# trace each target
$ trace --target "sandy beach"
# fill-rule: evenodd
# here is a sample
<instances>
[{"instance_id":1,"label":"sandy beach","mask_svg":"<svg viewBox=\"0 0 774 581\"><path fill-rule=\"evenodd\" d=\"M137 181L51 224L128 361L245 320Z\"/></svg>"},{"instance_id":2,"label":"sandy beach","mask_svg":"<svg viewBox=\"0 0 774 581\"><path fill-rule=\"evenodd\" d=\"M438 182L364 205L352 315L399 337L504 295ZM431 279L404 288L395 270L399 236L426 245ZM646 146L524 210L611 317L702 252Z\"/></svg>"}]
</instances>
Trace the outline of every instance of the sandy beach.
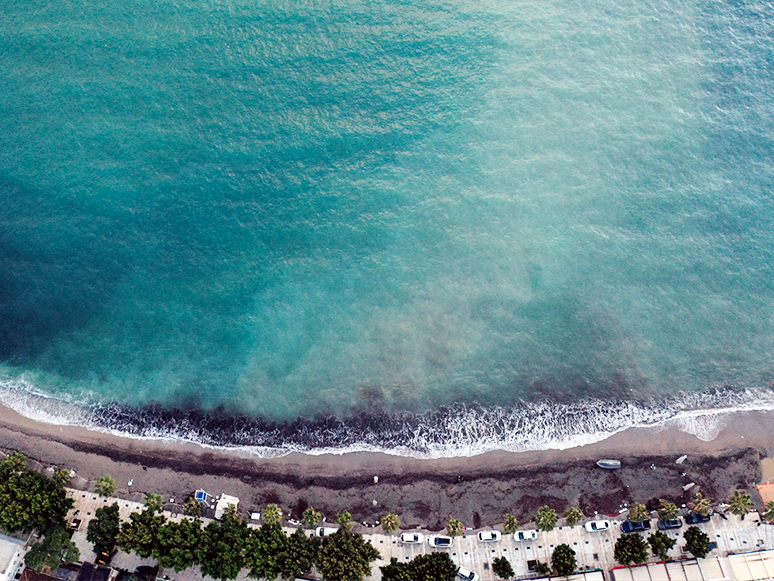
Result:
<instances>
[{"instance_id":1,"label":"sandy beach","mask_svg":"<svg viewBox=\"0 0 774 581\"><path fill-rule=\"evenodd\" d=\"M736 488L748 489L759 502L753 486L761 480L761 459L774 454L774 412L739 412L727 415L716 438L706 442L671 425L653 429L630 429L594 444L567 449L517 453L493 452L467 458L426 460L375 453L313 455L293 454L281 458L263 459L238 450L209 449L189 443L131 439L70 426L51 425L30 420L5 407L0 407L0 448L22 450L42 465L71 468L78 474L70 485L87 488L97 477L108 474L117 479L119 496L142 501L144 492L155 492L180 504L199 487L213 494L224 492L238 496L243 514L274 501L296 518L310 504L332 519L340 510L349 510L357 522L373 522L387 512L399 513L404 527L420 527L437 531L451 514L473 528L501 523L504 512L511 512L527 523L537 507L546 503L558 511L577 503L587 513L617 513L624 502L646 502L653 508L662 497L683 504L698 490L720 501ZM619 458L624 466L619 471L605 471L596 467L595 460L604 457ZM678 466L674 460L685 453L688 459ZM693 490L683 492L683 485L694 482Z\"/></svg>"}]
</instances>

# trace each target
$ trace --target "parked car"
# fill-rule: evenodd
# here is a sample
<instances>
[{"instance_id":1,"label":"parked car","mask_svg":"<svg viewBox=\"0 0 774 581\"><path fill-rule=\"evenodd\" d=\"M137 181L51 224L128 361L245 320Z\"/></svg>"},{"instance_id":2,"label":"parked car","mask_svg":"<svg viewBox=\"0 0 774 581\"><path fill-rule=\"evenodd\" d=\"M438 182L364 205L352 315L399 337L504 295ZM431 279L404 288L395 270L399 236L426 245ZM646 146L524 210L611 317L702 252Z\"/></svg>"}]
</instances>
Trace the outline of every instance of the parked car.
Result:
<instances>
[{"instance_id":1,"label":"parked car","mask_svg":"<svg viewBox=\"0 0 774 581\"><path fill-rule=\"evenodd\" d=\"M519 530L514 533L514 541L531 541L537 538L537 530Z\"/></svg>"},{"instance_id":2,"label":"parked car","mask_svg":"<svg viewBox=\"0 0 774 581\"><path fill-rule=\"evenodd\" d=\"M659 530L664 530L681 528L683 524L681 520L677 519L671 519L666 521L660 520L658 521L657 526Z\"/></svg>"},{"instance_id":3,"label":"parked car","mask_svg":"<svg viewBox=\"0 0 774 581\"><path fill-rule=\"evenodd\" d=\"M584 523L585 529L589 532L596 532L605 531L610 529L611 525L610 521L606 520L595 520Z\"/></svg>"},{"instance_id":4,"label":"parked car","mask_svg":"<svg viewBox=\"0 0 774 581\"><path fill-rule=\"evenodd\" d=\"M494 530L489 530L485 531L478 532L478 537L480 541L485 542L499 542L501 539L501 532Z\"/></svg>"},{"instance_id":5,"label":"parked car","mask_svg":"<svg viewBox=\"0 0 774 581\"><path fill-rule=\"evenodd\" d=\"M650 520L644 521L624 521L621 525L621 531L625 533L638 532L644 531L650 529Z\"/></svg>"},{"instance_id":6,"label":"parked car","mask_svg":"<svg viewBox=\"0 0 774 581\"><path fill-rule=\"evenodd\" d=\"M428 543L430 547L437 548L450 548L453 544L453 538L451 537L439 535L435 535L428 538Z\"/></svg>"},{"instance_id":7,"label":"parked car","mask_svg":"<svg viewBox=\"0 0 774 581\"><path fill-rule=\"evenodd\" d=\"M402 533L400 536L400 542L408 544L420 544L424 542L424 535L421 533L412 533Z\"/></svg>"},{"instance_id":8,"label":"parked car","mask_svg":"<svg viewBox=\"0 0 774 581\"><path fill-rule=\"evenodd\" d=\"M709 522L712 518L708 515L703 515L699 513L694 513L692 512L687 515L684 518L686 524L691 525Z\"/></svg>"},{"instance_id":9,"label":"parked car","mask_svg":"<svg viewBox=\"0 0 774 581\"><path fill-rule=\"evenodd\" d=\"M457 578L464 579L468 581L479 581L480 579L479 575L467 569L462 567L458 567L457 574Z\"/></svg>"},{"instance_id":10,"label":"parked car","mask_svg":"<svg viewBox=\"0 0 774 581\"><path fill-rule=\"evenodd\" d=\"M317 527L315 533L317 537L324 537L329 536L337 532L338 528L321 527Z\"/></svg>"}]
</instances>

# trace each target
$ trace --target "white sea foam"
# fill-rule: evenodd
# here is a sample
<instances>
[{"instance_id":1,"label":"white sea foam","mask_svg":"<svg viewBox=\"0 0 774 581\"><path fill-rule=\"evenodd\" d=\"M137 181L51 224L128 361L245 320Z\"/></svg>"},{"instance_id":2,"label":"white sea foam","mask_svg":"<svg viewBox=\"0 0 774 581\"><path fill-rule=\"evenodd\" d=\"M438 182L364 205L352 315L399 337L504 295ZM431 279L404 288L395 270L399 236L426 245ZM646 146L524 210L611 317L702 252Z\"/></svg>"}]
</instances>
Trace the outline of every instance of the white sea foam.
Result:
<instances>
[{"instance_id":1,"label":"white sea foam","mask_svg":"<svg viewBox=\"0 0 774 581\"><path fill-rule=\"evenodd\" d=\"M262 457L276 457L296 452L312 455L375 452L422 458L465 457L492 451L525 451L572 448L601 441L616 433L632 427L676 427L705 441L713 440L726 424L731 413L774 409L774 393L770 390L717 390L698 393L682 393L674 397L644 402L588 400L570 404L539 402L506 408L499 407L487 408L462 406L418 415L398 414L390 417L384 429L370 429L348 419L334 420L323 426L312 424L295 426L288 435L287 427L261 423L256 426L249 419L226 425L226 431L211 432L185 415L171 420L158 418L151 412L136 412L121 407L117 413L105 413L103 408L77 405L39 393L27 380L0 381L0 402L28 418L49 424L81 426L117 436L147 440L188 441L208 448L235 449Z\"/></svg>"}]
</instances>

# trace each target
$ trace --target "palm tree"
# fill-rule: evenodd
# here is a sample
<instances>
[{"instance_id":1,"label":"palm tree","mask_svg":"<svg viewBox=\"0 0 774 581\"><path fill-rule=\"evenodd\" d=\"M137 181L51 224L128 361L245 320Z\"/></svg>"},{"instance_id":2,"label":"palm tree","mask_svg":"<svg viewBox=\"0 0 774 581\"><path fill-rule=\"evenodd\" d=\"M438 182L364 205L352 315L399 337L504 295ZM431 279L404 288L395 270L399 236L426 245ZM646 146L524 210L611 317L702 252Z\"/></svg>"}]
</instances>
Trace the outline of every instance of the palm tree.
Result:
<instances>
[{"instance_id":1,"label":"palm tree","mask_svg":"<svg viewBox=\"0 0 774 581\"><path fill-rule=\"evenodd\" d=\"M542 531L551 531L556 526L557 520L557 516L555 510L547 506L542 506L538 508L535 520L537 527Z\"/></svg>"},{"instance_id":2,"label":"palm tree","mask_svg":"<svg viewBox=\"0 0 774 581\"><path fill-rule=\"evenodd\" d=\"M386 534L396 530L400 528L400 521L399 517L395 514L390 513L381 518L381 525Z\"/></svg>"},{"instance_id":3,"label":"palm tree","mask_svg":"<svg viewBox=\"0 0 774 581\"><path fill-rule=\"evenodd\" d=\"M163 499L160 495L152 493L147 493L145 501L145 506L153 512L162 512L163 508Z\"/></svg>"},{"instance_id":4,"label":"palm tree","mask_svg":"<svg viewBox=\"0 0 774 581\"><path fill-rule=\"evenodd\" d=\"M765 504L765 509L762 515L765 520L771 523L774 522L774 501L770 501Z\"/></svg>"},{"instance_id":5,"label":"palm tree","mask_svg":"<svg viewBox=\"0 0 774 581\"><path fill-rule=\"evenodd\" d=\"M649 518L649 513L645 505L641 503L633 503L629 508L628 516L629 520L634 521L643 521Z\"/></svg>"},{"instance_id":6,"label":"palm tree","mask_svg":"<svg viewBox=\"0 0 774 581\"><path fill-rule=\"evenodd\" d=\"M347 511L343 511L337 515L337 522L341 528L349 530L353 526L352 522L352 518L351 514Z\"/></svg>"},{"instance_id":7,"label":"palm tree","mask_svg":"<svg viewBox=\"0 0 774 581\"><path fill-rule=\"evenodd\" d=\"M447 523L446 531L449 536L454 537L462 535L465 529L464 524L460 521L455 518L450 516L450 517Z\"/></svg>"},{"instance_id":8,"label":"palm tree","mask_svg":"<svg viewBox=\"0 0 774 581\"><path fill-rule=\"evenodd\" d=\"M678 517L679 511L677 506L673 503L666 500L661 500L660 505L658 511L659 518L664 521L672 520Z\"/></svg>"},{"instance_id":9,"label":"palm tree","mask_svg":"<svg viewBox=\"0 0 774 581\"><path fill-rule=\"evenodd\" d=\"M744 515L751 511L753 507L753 503L750 495L745 491L735 490L728 500L729 508L732 513L738 516L744 517Z\"/></svg>"},{"instance_id":10,"label":"palm tree","mask_svg":"<svg viewBox=\"0 0 774 581\"><path fill-rule=\"evenodd\" d=\"M711 499L704 497L699 491L696 495L693 501L689 503L691 510L696 513L706 516L708 515L711 509Z\"/></svg>"},{"instance_id":11,"label":"palm tree","mask_svg":"<svg viewBox=\"0 0 774 581\"><path fill-rule=\"evenodd\" d=\"M572 506L567 508L564 512L563 516L570 527L574 526L584 518L584 515L580 507Z\"/></svg>"},{"instance_id":12,"label":"palm tree","mask_svg":"<svg viewBox=\"0 0 774 581\"><path fill-rule=\"evenodd\" d=\"M282 516L282 512L277 504L269 503L264 509L262 515L262 519L263 523L270 526L274 525L278 525L281 521Z\"/></svg>"},{"instance_id":13,"label":"palm tree","mask_svg":"<svg viewBox=\"0 0 774 581\"><path fill-rule=\"evenodd\" d=\"M302 516L303 523L308 526L313 528L320 525L323 521L323 515L312 506L309 506L303 511Z\"/></svg>"},{"instance_id":14,"label":"palm tree","mask_svg":"<svg viewBox=\"0 0 774 581\"><path fill-rule=\"evenodd\" d=\"M519 523L516 517L513 514L505 513L504 532L507 534L511 534L515 532L519 527Z\"/></svg>"}]
</instances>

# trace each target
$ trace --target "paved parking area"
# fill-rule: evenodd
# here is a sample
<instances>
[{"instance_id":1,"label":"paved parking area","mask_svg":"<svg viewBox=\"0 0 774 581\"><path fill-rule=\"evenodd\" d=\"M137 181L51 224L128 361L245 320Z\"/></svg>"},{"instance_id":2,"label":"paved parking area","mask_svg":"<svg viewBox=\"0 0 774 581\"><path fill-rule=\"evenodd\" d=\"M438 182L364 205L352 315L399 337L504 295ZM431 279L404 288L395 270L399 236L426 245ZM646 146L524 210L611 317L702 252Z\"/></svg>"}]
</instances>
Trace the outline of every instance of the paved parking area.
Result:
<instances>
[{"instance_id":1,"label":"paved parking area","mask_svg":"<svg viewBox=\"0 0 774 581\"><path fill-rule=\"evenodd\" d=\"M534 560L549 564L554 548L559 544L567 544L575 550L580 568L599 568L606 572L617 566L613 556L615 541L621 535L620 526L623 519L610 518L612 526L608 531L589 533L581 524L573 527L562 526L545 533L539 532L535 541L514 541L513 535L504 535L497 543L485 543L478 540L476 531L467 531L465 536L455 538L453 547L446 549L431 549L426 542L419 544L404 544L399 541L399 534L368 533L364 535L381 553L382 559L374 563L371 580L378 581L382 578L378 566L388 563L393 556L404 563L419 554L440 550L448 552L454 562L478 573L483 581L493 581L497 579L491 570L491 561L497 557L506 557L511 563L517 577L529 576L528 562ZM729 553L749 552L774 548L774 526L761 523L758 513L749 513L744 519L731 515L724 517L715 514L709 523L698 525L718 545L713 554L723 556ZM118 502L121 520L128 520L131 513L142 511L145 506L141 503L112 498L105 498L92 493L69 489L68 493L77 503L68 515L68 521L81 520L73 538L80 550L83 559L90 560L95 558L90 544L86 540L86 528L98 508ZM131 571L138 565L153 564L153 560L145 559L119 552L113 560L114 565ZM682 534L687 527L666 532L678 541L677 545L670 553L670 557L677 559L691 557L682 551ZM180 573L164 572L177 581L196 581L203 579L196 569ZM171 520L181 520L184 516L164 511L165 516ZM286 532L291 533L296 529L286 526ZM434 533L423 531L426 538ZM250 522L248 526L255 527L259 524ZM207 524L211 519L202 519Z\"/></svg>"}]
</instances>

